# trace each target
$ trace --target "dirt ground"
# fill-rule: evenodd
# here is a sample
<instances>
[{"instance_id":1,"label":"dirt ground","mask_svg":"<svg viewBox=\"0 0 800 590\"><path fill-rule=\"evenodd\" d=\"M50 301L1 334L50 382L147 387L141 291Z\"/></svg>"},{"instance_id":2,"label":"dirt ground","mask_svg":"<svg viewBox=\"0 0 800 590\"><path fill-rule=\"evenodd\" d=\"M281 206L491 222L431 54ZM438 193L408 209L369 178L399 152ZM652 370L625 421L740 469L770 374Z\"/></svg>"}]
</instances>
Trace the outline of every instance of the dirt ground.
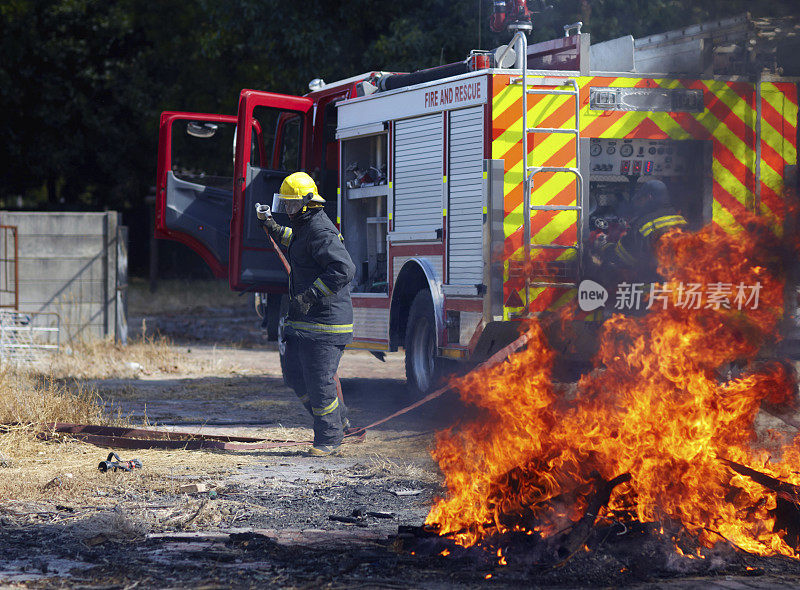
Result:
<instances>
[{"instance_id":1,"label":"dirt ground","mask_svg":"<svg viewBox=\"0 0 800 590\"><path fill-rule=\"evenodd\" d=\"M96 466L108 450L79 443L98 490L87 500L66 502L44 485L36 500L0 498L0 588L238 588L261 587L300 588L600 587L695 588L799 588L800 568L794 560L761 558L737 554L706 560L700 565L684 562L658 563L643 553L629 562L602 554L577 558L563 567L499 566L497 560L454 548L451 556L442 556L444 544L397 533L400 526L421 526L435 495L444 493L440 472L430 456L435 431L451 424L462 410L450 394L371 430L362 444L346 443L341 456L319 459L304 455L305 446L255 451L219 452L119 451L123 458L141 458L144 467L131 473L98 474ZM276 345L266 342L252 310L239 306L130 317L132 331L160 332L204 370L199 374L144 372L133 365L131 377L90 381L111 411L119 412L132 422L185 431L307 441L311 438L310 419L282 381ZM383 363L366 352L346 352L339 371L352 422L365 425L408 405L401 353L390 354ZM156 476L171 480L168 486L153 486L154 473L147 474L149 462L170 465ZM205 484L205 491L180 493L180 485Z\"/></svg>"}]
</instances>

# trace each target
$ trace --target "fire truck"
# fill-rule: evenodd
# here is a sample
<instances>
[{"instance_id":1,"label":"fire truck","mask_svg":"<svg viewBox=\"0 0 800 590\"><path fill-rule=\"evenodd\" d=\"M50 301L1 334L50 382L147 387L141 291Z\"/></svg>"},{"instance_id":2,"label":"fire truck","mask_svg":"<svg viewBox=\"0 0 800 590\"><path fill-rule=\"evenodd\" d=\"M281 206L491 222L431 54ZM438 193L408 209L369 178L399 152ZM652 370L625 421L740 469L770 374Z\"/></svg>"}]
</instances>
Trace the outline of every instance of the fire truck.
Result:
<instances>
[{"instance_id":1,"label":"fire truck","mask_svg":"<svg viewBox=\"0 0 800 590\"><path fill-rule=\"evenodd\" d=\"M276 331L288 277L255 218L254 203L268 203L288 173L303 169L314 177L357 269L351 288L354 311L354 339L350 347L381 354L405 348L408 383L418 391L429 391L447 360L476 362L486 358L515 338L522 318L576 306L576 288L582 278L595 212L611 203L624 203L644 180L660 178L668 187L675 206L695 229L712 222L732 232L742 228L742 215L749 210L773 217L795 181L798 101L797 80L781 73L781 49L772 34L778 26L743 16L638 39L628 36L593 45L579 22L565 27L565 37L528 45L526 34L530 20L523 9L509 16L501 11L492 22L515 33L510 43L493 51L472 51L465 61L406 74L372 71L331 83L313 79L304 97L243 89L236 116L169 111L161 114L156 207L156 236L188 244L233 290L254 292L269 332ZM552 335L562 348L578 349L585 340L581 327ZM597 325L603 311L575 315L578 326ZM793 20L782 31L798 30Z\"/></svg>"}]
</instances>

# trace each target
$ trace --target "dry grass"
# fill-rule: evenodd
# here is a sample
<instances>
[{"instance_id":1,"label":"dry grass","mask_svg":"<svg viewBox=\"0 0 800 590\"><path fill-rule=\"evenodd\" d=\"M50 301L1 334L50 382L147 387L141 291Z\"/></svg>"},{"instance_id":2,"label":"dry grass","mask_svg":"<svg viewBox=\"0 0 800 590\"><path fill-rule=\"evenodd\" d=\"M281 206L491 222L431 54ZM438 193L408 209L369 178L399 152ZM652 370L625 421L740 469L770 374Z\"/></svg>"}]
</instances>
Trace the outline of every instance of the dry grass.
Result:
<instances>
[{"instance_id":1,"label":"dry grass","mask_svg":"<svg viewBox=\"0 0 800 590\"><path fill-rule=\"evenodd\" d=\"M86 385L82 379L132 376L143 371L166 372L185 370L181 358L165 339L145 339L124 347L105 340L85 342L75 346L69 355L64 353L50 358L46 366L30 367L24 370L7 367L0 370L0 424L17 424L0 432L0 500L4 501L0 509L12 510L4 503L16 499L34 503L48 502L104 505L113 500L142 498L149 493L175 493L179 485L194 480L204 480L227 471L233 466L250 462L248 458L211 452L150 450L132 452L123 458L141 458L145 468L131 473L100 473L97 464L107 456L107 450L66 438L60 441L42 441L36 438L37 424L60 422L100 424L121 424L121 418L108 415L97 392ZM114 527L118 515L110 514L92 528Z\"/></svg>"},{"instance_id":2,"label":"dry grass","mask_svg":"<svg viewBox=\"0 0 800 590\"><path fill-rule=\"evenodd\" d=\"M74 337L54 355L44 357L31 367L35 373L61 379L106 379L117 378L128 379L157 374L173 375L208 375L220 373L248 373L247 368L223 366L222 361L211 356L199 359L174 346L168 338L158 334L149 336L145 318L143 319L139 339L130 339L126 347L116 343L111 339ZM224 308L247 307L252 304L252 297L241 297L230 289L226 281L200 281L160 280L156 293L150 293L147 280L133 278L128 289L128 311L131 316L146 316L150 314L181 312L203 308Z\"/></svg>"},{"instance_id":3,"label":"dry grass","mask_svg":"<svg viewBox=\"0 0 800 590\"><path fill-rule=\"evenodd\" d=\"M101 473L97 468L99 462L107 457L108 450L65 437L57 441L41 441L36 436L36 424L59 422L102 424L120 424L120 418L105 414L103 399L84 382L90 379L129 379L152 375L183 375L213 372L219 369L211 358L196 359L174 347L168 339L158 336L131 341L126 347L107 339L74 339L61 352L22 369L7 367L0 369L0 423L17 425L0 431L0 521L5 513L15 521L68 518L56 506L92 507L106 511L86 517L77 515L71 520L81 537L100 531L108 537L116 531L126 537L137 537L144 529L141 522L172 528L183 528L217 520L218 514L202 506L202 501L184 498L177 511L131 517L108 508L120 503L147 505L178 492L179 485L200 481L211 485L238 465L249 464L254 458L237 454L198 451L150 450L121 452L123 459L139 458L144 468L131 472ZM247 304L246 298L238 298L221 282L191 283L163 280L155 296L140 287L131 289L131 310L145 309L150 312L201 306L233 306ZM193 296L187 306L187 293Z\"/></svg>"},{"instance_id":4,"label":"dry grass","mask_svg":"<svg viewBox=\"0 0 800 590\"><path fill-rule=\"evenodd\" d=\"M133 514L123 508L122 504L118 504L112 510L95 512L85 517L74 520L69 528L71 536L76 537L91 545L93 539L97 539L100 543L106 540L123 541L131 541L143 539L150 529L146 519L138 514ZM97 538L102 535L102 539Z\"/></svg>"},{"instance_id":5,"label":"dry grass","mask_svg":"<svg viewBox=\"0 0 800 590\"><path fill-rule=\"evenodd\" d=\"M158 280L156 292L151 293L149 289L149 281L139 278L131 278L128 291L128 311L130 315L141 316L157 313L179 312L197 308L238 308L252 306L252 296L246 297L240 297L238 293L231 290L226 280L205 280L201 281L171 280Z\"/></svg>"},{"instance_id":6,"label":"dry grass","mask_svg":"<svg viewBox=\"0 0 800 590\"><path fill-rule=\"evenodd\" d=\"M147 330L143 319L140 339L131 339L126 347L116 343L111 339L87 337L77 334L68 334L67 341L55 355L45 357L32 367L37 373L51 375L57 378L92 379L115 378L133 378L141 374L164 373L168 374L183 373L193 369L187 356L178 352L169 339L159 335L147 336ZM128 315L141 316L162 313L183 312L200 308L235 308L251 305L251 298L243 298L231 291L226 281L213 280L199 281L161 280L155 293L150 293L148 281L132 277L128 292ZM75 302L65 302L61 315L65 325L83 326L88 320L69 316Z\"/></svg>"},{"instance_id":7,"label":"dry grass","mask_svg":"<svg viewBox=\"0 0 800 590\"><path fill-rule=\"evenodd\" d=\"M108 415L103 409L105 404L96 390L85 383L84 379L134 376L145 370L164 372L178 370L181 366L180 354L174 351L166 340L145 339L125 348L107 340L99 340L80 344L69 353L65 352L41 359L38 363L23 367L8 365L0 368L0 424L40 424L54 422L64 422L98 424L121 423L121 417Z\"/></svg>"},{"instance_id":8,"label":"dry grass","mask_svg":"<svg viewBox=\"0 0 800 590\"><path fill-rule=\"evenodd\" d=\"M130 472L114 472L102 473L97 469L98 463L106 458L108 450L65 437L57 441L43 441L36 438L37 424L52 422L70 422L100 424L119 423L119 419L105 414L97 393L76 383L71 389L57 380L6 370L0 372L0 423L17 423L0 433L0 510L13 511L6 503L14 499L36 504L42 502L102 506L122 500L144 501L154 493L176 493L180 485L196 481L208 481L227 472L235 466L249 463L252 459L238 455L199 451L167 450L149 450L129 451L123 454L123 459L140 458L144 468ZM104 517L112 525L117 516L111 514Z\"/></svg>"},{"instance_id":9,"label":"dry grass","mask_svg":"<svg viewBox=\"0 0 800 590\"><path fill-rule=\"evenodd\" d=\"M29 373L19 372L7 367L0 371L0 423L17 423L26 424L56 422L108 423L108 418L103 415L100 400L96 392L78 384L75 388L69 388L62 383L50 378L37 378Z\"/></svg>"},{"instance_id":10,"label":"dry grass","mask_svg":"<svg viewBox=\"0 0 800 590\"><path fill-rule=\"evenodd\" d=\"M177 378L185 377L246 375L265 371L260 367L255 368L245 362L232 362L229 356L216 349L204 350L189 349L175 346L166 336L156 335L130 340L126 347L107 339L76 342L71 348L65 348L55 354L43 358L31 366L30 370L40 375L46 375L61 379L138 379L156 375ZM276 365L275 372L279 376L279 369Z\"/></svg>"},{"instance_id":11,"label":"dry grass","mask_svg":"<svg viewBox=\"0 0 800 590\"><path fill-rule=\"evenodd\" d=\"M366 467L366 472L378 476L399 480L411 480L433 482L438 482L437 474L433 471L413 462L396 460L374 453L369 457L369 463Z\"/></svg>"},{"instance_id":12,"label":"dry grass","mask_svg":"<svg viewBox=\"0 0 800 590\"><path fill-rule=\"evenodd\" d=\"M185 355L177 351L168 339L160 336L146 337L131 341L125 346L108 339L97 339L73 341L69 347L63 347L58 353L43 358L30 368L35 372L62 379L69 378L80 379L129 378L135 377L141 373L179 373L186 361Z\"/></svg>"},{"instance_id":13,"label":"dry grass","mask_svg":"<svg viewBox=\"0 0 800 590\"><path fill-rule=\"evenodd\" d=\"M176 494L180 486L187 483L202 482L213 485L214 479L220 478L232 468L250 463L251 459L240 455L207 451L153 450L118 451L123 460L140 459L144 467L130 472L100 472L97 465L107 457L108 450L68 438L58 441L43 441L36 439L33 429L17 427L0 435L0 467L0 500L22 499L26 502L104 506L113 505L122 500L135 501L148 501L161 494Z\"/></svg>"}]
</instances>

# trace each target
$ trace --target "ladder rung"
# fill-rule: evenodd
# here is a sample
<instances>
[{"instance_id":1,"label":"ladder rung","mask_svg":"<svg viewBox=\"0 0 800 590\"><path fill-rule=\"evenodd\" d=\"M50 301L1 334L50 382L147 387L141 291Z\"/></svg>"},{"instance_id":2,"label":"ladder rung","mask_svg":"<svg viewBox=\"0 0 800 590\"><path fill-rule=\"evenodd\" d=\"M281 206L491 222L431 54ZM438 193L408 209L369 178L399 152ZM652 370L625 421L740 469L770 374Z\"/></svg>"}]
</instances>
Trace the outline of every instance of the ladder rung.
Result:
<instances>
[{"instance_id":1,"label":"ladder rung","mask_svg":"<svg viewBox=\"0 0 800 590\"><path fill-rule=\"evenodd\" d=\"M578 96L578 92L574 90L557 90L535 89L526 89L526 93L530 94L547 95L567 95Z\"/></svg>"},{"instance_id":2,"label":"ladder rung","mask_svg":"<svg viewBox=\"0 0 800 590\"><path fill-rule=\"evenodd\" d=\"M580 130L576 129L568 129L546 128L528 128L527 131L528 133L537 132L560 133L578 134Z\"/></svg>"},{"instance_id":3,"label":"ladder rung","mask_svg":"<svg viewBox=\"0 0 800 590\"><path fill-rule=\"evenodd\" d=\"M560 249L564 250L573 249L577 250L578 246L574 245L545 244L536 244L532 243L530 248L545 249Z\"/></svg>"},{"instance_id":4,"label":"ladder rung","mask_svg":"<svg viewBox=\"0 0 800 590\"><path fill-rule=\"evenodd\" d=\"M551 172L572 172L574 173L579 172L576 168L564 167L539 167L531 166L526 168L526 171Z\"/></svg>"},{"instance_id":5,"label":"ladder rung","mask_svg":"<svg viewBox=\"0 0 800 590\"><path fill-rule=\"evenodd\" d=\"M537 206L531 205L529 210L552 211L582 211L583 208L580 206L555 206L543 205Z\"/></svg>"}]
</instances>

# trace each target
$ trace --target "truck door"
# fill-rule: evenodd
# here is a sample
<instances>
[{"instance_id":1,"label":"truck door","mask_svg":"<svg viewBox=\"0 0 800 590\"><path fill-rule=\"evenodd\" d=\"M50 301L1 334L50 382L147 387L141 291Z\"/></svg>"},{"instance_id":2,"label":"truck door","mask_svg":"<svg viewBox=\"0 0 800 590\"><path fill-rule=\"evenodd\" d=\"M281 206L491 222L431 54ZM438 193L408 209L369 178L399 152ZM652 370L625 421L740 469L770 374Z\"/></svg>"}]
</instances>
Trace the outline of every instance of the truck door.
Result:
<instances>
[{"instance_id":1,"label":"truck door","mask_svg":"<svg viewBox=\"0 0 800 590\"><path fill-rule=\"evenodd\" d=\"M238 116L238 129L244 130L237 135L234 177L233 205L230 226L230 260L229 277L231 288L237 290L254 290L266 292L285 291L288 283L286 273L257 222L254 206L257 202L271 204L274 193L278 192L283 179L291 173L304 168L306 164L306 146L310 145L309 136L312 127L310 119L313 101L308 98L247 90L243 90L240 96ZM288 218L278 215L276 221L282 224L288 223ZM253 138L253 128L262 130L260 137ZM258 153L263 153L265 157L259 158Z\"/></svg>"},{"instance_id":2,"label":"truck door","mask_svg":"<svg viewBox=\"0 0 800 590\"><path fill-rule=\"evenodd\" d=\"M228 255L233 183L233 147L237 118L231 115L176 112L163 112L160 120L155 232L157 238L176 240L188 246L200 255L211 268L215 277L228 277Z\"/></svg>"}]
</instances>

